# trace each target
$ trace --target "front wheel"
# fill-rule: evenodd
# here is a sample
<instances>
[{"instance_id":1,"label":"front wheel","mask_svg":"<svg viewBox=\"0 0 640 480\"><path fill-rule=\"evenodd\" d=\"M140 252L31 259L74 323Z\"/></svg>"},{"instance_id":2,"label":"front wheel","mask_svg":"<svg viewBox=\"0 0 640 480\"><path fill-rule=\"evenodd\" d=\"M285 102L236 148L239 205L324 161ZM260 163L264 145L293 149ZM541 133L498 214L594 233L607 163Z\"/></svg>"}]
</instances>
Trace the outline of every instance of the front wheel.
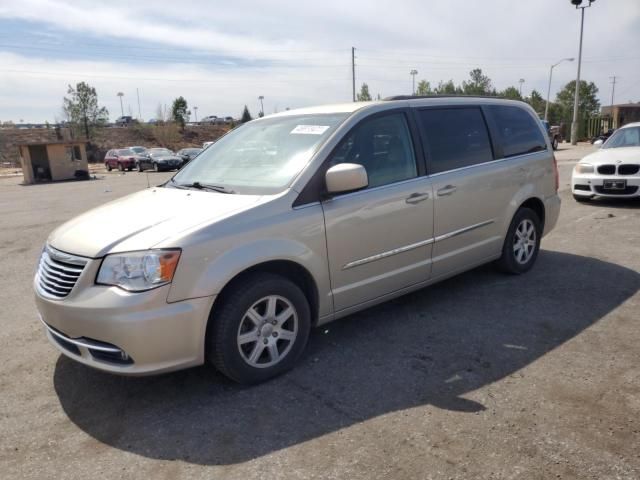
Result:
<instances>
[{"instance_id":1,"label":"front wheel","mask_svg":"<svg viewBox=\"0 0 640 480\"><path fill-rule=\"evenodd\" d=\"M246 278L225 298L220 300L224 302L212 312L210 332L208 340L209 357L215 367L226 376L240 383L247 384L259 383L287 371L293 367L305 348L310 331L311 321L309 304L304 294L297 285L284 277L267 273L259 273Z\"/></svg>"},{"instance_id":2,"label":"front wheel","mask_svg":"<svg viewBox=\"0 0 640 480\"><path fill-rule=\"evenodd\" d=\"M522 274L529 270L534 264L538 254L542 231L540 220L535 212L528 208L523 207L518 210L513 218L509 228L503 245L502 254L497 263L500 269L507 273L514 274Z\"/></svg>"}]
</instances>

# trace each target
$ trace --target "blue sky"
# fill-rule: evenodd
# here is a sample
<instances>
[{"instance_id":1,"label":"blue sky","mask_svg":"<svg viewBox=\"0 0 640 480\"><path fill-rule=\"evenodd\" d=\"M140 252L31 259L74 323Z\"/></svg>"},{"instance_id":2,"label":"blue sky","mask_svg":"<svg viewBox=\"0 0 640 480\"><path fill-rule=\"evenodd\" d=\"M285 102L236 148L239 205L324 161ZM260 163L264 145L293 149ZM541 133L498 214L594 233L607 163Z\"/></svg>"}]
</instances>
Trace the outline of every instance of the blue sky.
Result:
<instances>
[{"instance_id":1,"label":"blue sky","mask_svg":"<svg viewBox=\"0 0 640 480\"><path fill-rule=\"evenodd\" d=\"M183 95L191 107L198 106L198 115L239 115L245 103L256 114L259 94L265 97L265 113L302 106L351 100L350 46L357 47L356 83L368 82L371 93L385 96L411 92L410 69L418 69L417 80L426 79L434 86L441 80L463 81L471 69L481 67L500 91L524 78L523 94L535 89L545 95L550 65L565 57L577 57L579 14L567 0L540 0L524 2L500 0L359 1L292 2L283 0L222 2L187 0L177 2L112 0L108 3L85 0L3 0L0 4L0 121L52 122L62 117L61 104L68 84L85 81L96 87L100 102L108 108L113 119L121 114L117 92L124 92L124 113L138 117L137 91L140 95L140 114L145 120L156 116L157 106L169 105L176 96ZM582 78L597 83L602 103L609 104L611 92L610 76L617 75L616 103L640 100L640 2L636 0L599 0L586 12ZM552 95L576 75L576 63L565 63L555 68Z\"/></svg>"}]
</instances>

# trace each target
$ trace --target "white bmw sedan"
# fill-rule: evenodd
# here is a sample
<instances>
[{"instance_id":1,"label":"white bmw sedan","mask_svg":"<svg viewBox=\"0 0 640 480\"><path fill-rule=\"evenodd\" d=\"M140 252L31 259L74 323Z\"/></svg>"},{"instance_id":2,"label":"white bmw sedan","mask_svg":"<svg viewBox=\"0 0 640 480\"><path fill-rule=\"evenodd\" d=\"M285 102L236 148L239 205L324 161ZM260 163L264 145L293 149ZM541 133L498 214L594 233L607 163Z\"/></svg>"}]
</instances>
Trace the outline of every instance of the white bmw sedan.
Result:
<instances>
[{"instance_id":1,"label":"white bmw sedan","mask_svg":"<svg viewBox=\"0 0 640 480\"><path fill-rule=\"evenodd\" d=\"M595 196L610 197L635 197L640 196L640 122L626 125L617 130L602 146L600 150L584 157L575 167L572 173L571 187L574 198L578 201L587 201Z\"/></svg>"}]
</instances>

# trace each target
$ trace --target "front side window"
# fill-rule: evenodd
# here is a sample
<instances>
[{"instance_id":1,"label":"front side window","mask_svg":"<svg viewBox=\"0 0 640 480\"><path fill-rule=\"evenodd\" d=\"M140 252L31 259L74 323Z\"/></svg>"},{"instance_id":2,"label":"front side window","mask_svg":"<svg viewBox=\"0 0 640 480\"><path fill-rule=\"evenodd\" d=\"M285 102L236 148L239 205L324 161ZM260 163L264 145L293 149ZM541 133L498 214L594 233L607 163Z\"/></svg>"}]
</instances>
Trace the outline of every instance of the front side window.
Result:
<instances>
[{"instance_id":1,"label":"front side window","mask_svg":"<svg viewBox=\"0 0 640 480\"><path fill-rule=\"evenodd\" d=\"M495 122L503 149L503 157L509 157L546 150L546 141L539 127L538 123L527 111L522 108L514 106L492 105L487 108L491 113Z\"/></svg>"},{"instance_id":2,"label":"front side window","mask_svg":"<svg viewBox=\"0 0 640 480\"><path fill-rule=\"evenodd\" d=\"M393 183L417 177L417 169L413 145L404 113L395 113L382 116L364 120L353 129L342 141L334 153L330 161L330 166L342 163L353 163L363 165L367 172L370 188Z\"/></svg>"},{"instance_id":3,"label":"front side window","mask_svg":"<svg viewBox=\"0 0 640 480\"><path fill-rule=\"evenodd\" d=\"M200 183L221 186L241 194L268 194L277 193L285 189L307 164L317 149L335 130L349 114L344 113L281 116L256 120L245 124L232 131L211 145L179 172L168 185Z\"/></svg>"},{"instance_id":4,"label":"front side window","mask_svg":"<svg viewBox=\"0 0 640 480\"><path fill-rule=\"evenodd\" d=\"M640 127L627 127L629 128L624 128L617 131L605 142L602 148L606 149L611 148L632 147L636 147L640 146Z\"/></svg>"},{"instance_id":5,"label":"front side window","mask_svg":"<svg viewBox=\"0 0 640 480\"><path fill-rule=\"evenodd\" d=\"M428 146L430 166L430 173L437 173L487 162L494 160L486 125L480 108L470 107L471 108L425 109L418 112L420 126Z\"/></svg>"}]
</instances>

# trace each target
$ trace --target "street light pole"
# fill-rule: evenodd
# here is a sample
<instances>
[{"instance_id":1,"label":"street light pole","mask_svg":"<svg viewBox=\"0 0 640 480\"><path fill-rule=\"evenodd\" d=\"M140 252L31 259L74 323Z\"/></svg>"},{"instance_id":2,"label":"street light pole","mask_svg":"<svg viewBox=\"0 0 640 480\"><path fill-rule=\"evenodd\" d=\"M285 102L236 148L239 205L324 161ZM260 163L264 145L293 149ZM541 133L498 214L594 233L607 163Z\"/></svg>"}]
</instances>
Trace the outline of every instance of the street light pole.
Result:
<instances>
[{"instance_id":1,"label":"street light pole","mask_svg":"<svg viewBox=\"0 0 640 480\"><path fill-rule=\"evenodd\" d=\"M525 79L524 78L520 78L518 81L519 85L519 92L521 98L522 96L522 86L525 81Z\"/></svg>"},{"instance_id":2,"label":"street light pole","mask_svg":"<svg viewBox=\"0 0 640 480\"><path fill-rule=\"evenodd\" d=\"M264 108L263 104L264 96L261 95L257 98L260 100L261 106L261 115L259 116L263 117L264 115Z\"/></svg>"},{"instance_id":3,"label":"street light pole","mask_svg":"<svg viewBox=\"0 0 640 480\"><path fill-rule=\"evenodd\" d=\"M122 98L124 95L124 93L122 92L118 92L117 95L119 97L121 106L121 116L124 116L123 105Z\"/></svg>"},{"instance_id":4,"label":"street light pole","mask_svg":"<svg viewBox=\"0 0 640 480\"><path fill-rule=\"evenodd\" d=\"M545 109L544 120L548 120L548 113L550 97L550 92L552 80L553 69L560 64L565 61L574 61L574 58L565 58L552 65L551 64L549 78L547 96Z\"/></svg>"},{"instance_id":5,"label":"street light pole","mask_svg":"<svg viewBox=\"0 0 640 480\"><path fill-rule=\"evenodd\" d=\"M418 73L419 72L415 69L413 69L410 72L411 77L412 75L412 95L415 95L415 77Z\"/></svg>"},{"instance_id":6,"label":"street light pole","mask_svg":"<svg viewBox=\"0 0 640 480\"><path fill-rule=\"evenodd\" d=\"M590 7L595 0L587 0L589 5L581 6L584 0L570 0L571 2L576 8L581 10L581 18L579 44L579 51L577 73L575 88L573 117L571 127L571 145L577 145L578 123L579 95L582 51L584 19L584 9Z\"/></svg>"},{"instance_id":7,"label":"street light pole","mask_svg":"<svg viewBox=\"0 0 640 480\"><path fill-rule=\"evenodd\" d=\"M198 120L197 119L197 113L198 107L196 106L194 106L194 110L195 120L196 124Z\"/></svg>"}]
</instances>

